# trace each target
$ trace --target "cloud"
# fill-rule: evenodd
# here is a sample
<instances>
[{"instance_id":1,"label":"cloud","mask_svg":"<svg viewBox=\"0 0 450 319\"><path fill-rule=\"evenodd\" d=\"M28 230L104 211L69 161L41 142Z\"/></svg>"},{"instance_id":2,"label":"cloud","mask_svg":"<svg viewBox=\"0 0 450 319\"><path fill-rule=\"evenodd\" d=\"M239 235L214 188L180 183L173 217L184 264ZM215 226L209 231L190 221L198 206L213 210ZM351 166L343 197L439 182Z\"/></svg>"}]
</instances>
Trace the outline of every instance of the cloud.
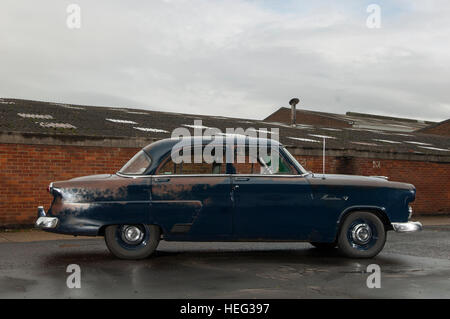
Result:
<instances>
[{"instance_id":1,"label":"cloud","mask_svg":"<svg viewBox=\"0 0 450 319\"><path fill-rule=\"evenodd\" d=\"M285 1L281 6L279 1L200 0L142 1L77 1L81 8L82 26L78 31L66 28L66 6L72 2L42 0L37 7L24 0L3 1L0 5L0 61L1 65L0 96L48 100L81 104L126 106L168 111L254 118L263 118L295 96L301 97L301 108L341 113L355 111L436 120L448 119L450 112L449 79L450 53L448 42L450 5L445 1L380 1L382 24L380 29L366 28L367 5L372 2L350 1L341 4L334 1Z\"/></svg>"}]
</instances>

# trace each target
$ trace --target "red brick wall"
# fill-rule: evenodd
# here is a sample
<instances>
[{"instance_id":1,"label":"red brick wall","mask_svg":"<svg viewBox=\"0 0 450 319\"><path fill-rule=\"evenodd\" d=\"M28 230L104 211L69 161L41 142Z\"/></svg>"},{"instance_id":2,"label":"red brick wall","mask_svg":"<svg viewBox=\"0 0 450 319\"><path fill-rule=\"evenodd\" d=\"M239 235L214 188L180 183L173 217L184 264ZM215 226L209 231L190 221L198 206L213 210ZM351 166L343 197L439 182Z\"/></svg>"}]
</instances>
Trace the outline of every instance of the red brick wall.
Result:
<instances>
[{"instance_id":1,"label":"red brick wall","mask_svg":"<svg viewBox=\"0 0 450 319\"><path fill-rule=\"evenodd\" d=\"M51 196L47 193L46 188L51 181L63 180L79 176L94 174L113 173L118 169L139 150L132 148L111 148L68 146L5 144L0 144L0 226L24 224L32 224L36 217L36 206L43 205L47 209L51 201ZM346 158L326 157L326 173L334 173L368 175L382 175L389 176L390 180L406 182L414 184L417 189L417 198L414 206L416 213L428 214L443 213L450 213L450 164L444 164L424 162L358 158ZM322 173L322 158L318 156L296 157L308 169L318 173Z\"/></svg>"},{"instance_id":2,"label":"red brick wall","mask_svg":"<svg viewBox=\"0 0 450 319\"><path fill-rule=\"evenodd\" d=\"M450 136L450 119L441 122L436 125L432 125L429 127L419 130L418 132L422 133L438 135L446 136Z\"/></svg>"},{"instance_id":3,"label":"red brick wall","mask_svg":"<svg viewBox=\"0 0 450 319\"><path fill-rule=\"evenodd\" d=\"M43 205L47 210L52 200L46 189L51 181L64 180L79 176L95 174L114 173L139 150L138 149L122 148L109 148L66 146L10 144L0 144L0 226L22 224L32 224L36 218L37 206Z\"/></svg>"}]
</instances>

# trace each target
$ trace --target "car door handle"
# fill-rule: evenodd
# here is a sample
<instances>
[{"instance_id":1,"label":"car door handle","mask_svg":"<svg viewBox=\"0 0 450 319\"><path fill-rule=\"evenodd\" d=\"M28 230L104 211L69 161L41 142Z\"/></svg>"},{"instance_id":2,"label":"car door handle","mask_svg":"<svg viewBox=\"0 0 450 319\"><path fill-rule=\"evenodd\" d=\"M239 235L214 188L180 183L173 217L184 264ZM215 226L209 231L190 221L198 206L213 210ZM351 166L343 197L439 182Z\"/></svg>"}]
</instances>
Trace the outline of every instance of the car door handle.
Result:
<instances>
[{"instance_id":1,"label":"car door handle","mask_svg":"<svg viewBox=\"0 0 450 319\"><path fill-rule=\"evenodd\" d=\"M158 182L162 183L163 182L169 182L170 180L170 178L156 178L155 181Z\"/></svg>"},{"instance_id":2,"label":"car door handle","mask_svg":"<svg viewBox=\"0 0 450 319\"><path fill-rule=\"evenodd\" d=\"M248 181L251 179L248 177L237 177L236 176L235 181Z\"/></svg>"}]
</instances>

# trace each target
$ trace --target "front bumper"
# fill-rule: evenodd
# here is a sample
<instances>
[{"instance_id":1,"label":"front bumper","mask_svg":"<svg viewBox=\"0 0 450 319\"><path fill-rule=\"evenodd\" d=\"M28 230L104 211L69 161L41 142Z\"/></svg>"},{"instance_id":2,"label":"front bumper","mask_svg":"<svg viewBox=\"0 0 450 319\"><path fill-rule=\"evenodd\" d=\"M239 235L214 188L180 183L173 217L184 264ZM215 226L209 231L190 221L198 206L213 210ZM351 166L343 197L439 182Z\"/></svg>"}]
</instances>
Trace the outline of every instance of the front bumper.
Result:
<instances>
[{"instance_id":1,"label":"front bumper","mask_svg":"<svg viewBox=\"0 0 450 319\"><path fill-rule=\"evenodd\" d=\"M421 229L423 228L421 223L419 222L406 222L404 223L392 223L392 228L393 226L394 231L402 233L407 232L415 232L423 230Z\"/></svg>"},{"instance_id":2,"label":"front bumper","mask_svg":"<svg viewBox=\"0 0 450 319\"><path fill-rule=\"evenodd\" d=\"M47 229L52 229L57 227L58 223L59 222L57 217L47 217L44 208L41 206L39 206L37 216L38 214L38 219L36 220L35 225L36 228Z\"/></svg>"}]
</instances>

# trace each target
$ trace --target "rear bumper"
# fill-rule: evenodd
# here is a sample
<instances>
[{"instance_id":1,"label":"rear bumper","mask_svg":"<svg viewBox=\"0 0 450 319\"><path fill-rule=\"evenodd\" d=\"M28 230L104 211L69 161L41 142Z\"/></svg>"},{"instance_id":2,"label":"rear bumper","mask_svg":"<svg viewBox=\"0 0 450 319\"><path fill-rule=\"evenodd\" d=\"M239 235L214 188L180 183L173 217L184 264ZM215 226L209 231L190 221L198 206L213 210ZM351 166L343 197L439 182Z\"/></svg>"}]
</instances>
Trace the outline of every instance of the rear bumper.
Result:
<instances>
[{"instance_id":1,"label":"rear bumper","mask_svg":"<svg viewBox=\"0 0 450 319\"><path fill-rule=\"evenodd\" d=\"M421 231L423 227L421 223L419 222L407 222L403 223L392 223L392 228L393 226L394 231L402 233L407 232L414 232Z\"/></svg>"},{"instance_id":2,"label":"rear bumper","mask_svg":"<svg viewBox=\"0 0 450 319\"><path fill-rule=\"evenodd\" d=\"M67 215L61 214L56 217L51 215L51 212L49 217L43 207L39 205L37 215L37 219L35 223L35 227L43 230L47 232L63 234L77 236L98 236L99 230L104 224L99 224L94 221L88 219L78 218L74 218L71 216L68 220Z\"/></svg>"},{"instance_id":3,"label":"rear bumper","mask_svg":"<svg viewBox=\"0 0 450 319\"><path fill-rule=\"evenodd\" d=\"M39 206L37 216L38 214L38 219L36 220L35 225L36 228L45 229L53 229L57 227L59 221L57 217L47 217L44 208L41 206Z\"/></svg>"}]
</instances>

